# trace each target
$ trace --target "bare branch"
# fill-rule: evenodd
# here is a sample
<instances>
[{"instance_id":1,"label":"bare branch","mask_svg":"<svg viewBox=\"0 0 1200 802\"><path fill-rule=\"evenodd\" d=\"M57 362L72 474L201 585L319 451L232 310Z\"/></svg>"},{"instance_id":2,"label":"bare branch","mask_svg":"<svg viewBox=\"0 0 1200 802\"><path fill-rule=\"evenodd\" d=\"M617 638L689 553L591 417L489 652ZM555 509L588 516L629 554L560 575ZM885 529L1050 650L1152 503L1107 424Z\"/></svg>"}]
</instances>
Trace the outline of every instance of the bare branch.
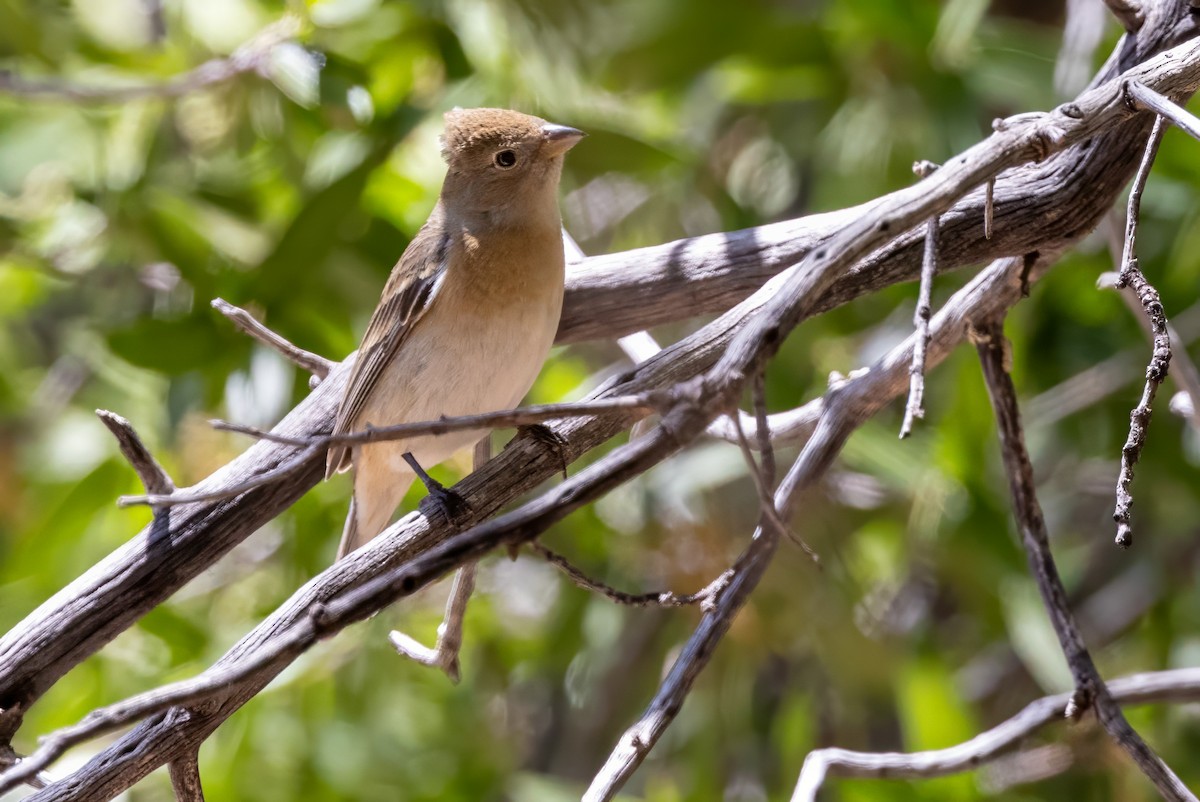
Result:
<instances>
[{"instance_id":1,"label":"bare branch","mask_svg":"<svg viewBox=\"0 0 1200 802\"><path fill-rule=\"evenodd\" d=\"M302 31L302 20L297 16L289 14L261 31L227 58L210 60L188 71L158 83L106 87L77 85L55 78L26 78L7 71L0 71L0 92L30 99L77 102L118 103L151 98L174 98L225 82L249 72L265 72L271 52L277 46L295 38Z\"/></svg>"},{"instance_id":2,"label":"bare branch","mask_svg":"<svg viewBox=\"0 0 1200 802\"><path fill-rule=\"evenodd\" d=\"M1131 80L1125 84L1126 93L1133 100L1132 104L1136 109L1152 111L1165 118L1195 139L1200 139L1200 119L1165 96L1153 90L1136 80Z\"/></svg>"},{"instance_id":3,"label":"bare branch","mask_svg":"<svg viewBox=\"0 0 1200 802\"><path fill-rule=\"evenodd\" d=\"M217 297L211 303L212 307L228 318L241 330L255 339L274 350L296 365L312 374L318 381L326 378L335 363L318 355L298 347L265 326L246 311Z\"/></svg>"},{"instance_id":4,"label":"bare branch","mask_svg":"<svg viewBox=\"0 0 1200 802\"><path fill-rule=\"evenodd\" d=\"M674 719L694 683L737 614L761 578L776 550L778 537L773 526L759 526L724 585L707 605L700 624L684 645L650 704L635 723L626 730L583 796L583 802L605 802L612 799L641 763ZM826 412L814 435L788 473L773 499L772 505L786 520L798 493L818 479L836 456L854 426L838 420L846 406L836 412Z\"/></svg>"},{"instance_id":5,"label":"bare branch","mask_svg":"<svg viewBox=\"0 0 1200 802\"><path fill-rule=\"evenodd\" d=\"M175 486L170 477L145 446L128 420L110 411L97 409L96 414L117 440L122 454L134 469L149 495L168 496L175 491Z\"/></svg>"},{"instance_id":6,"label":"bare branch","mask_svg":"<svg viewBox=\"0 0 1200 802\"><path fill-rule=\"evenodd\" d=\"M204 796L198 762L198 751L194 751L183 757L170 763L169 772L175 797L177 802L204 802Z\"/></svg>"},{"instance_id":7,"label":"bare branch","mask_svg":"<svg viewBox=\"0 0 1200 802\"><path fill-rule=\"evenodd\" d=\"M23 759L10 745L1 745L0 750L0 773L5 772L13 766L18 765ZM50 776L44 772L40 772L28 777L23 782L31 788L39 789L44 788L52 782Z\"/></svg>"},{"instance_id":8,"label":"bare branch","mask_svg":"<svg viewBox=\"0 0 1200 802\"><path fill-rule=\"evenodd\" d=\"M671 393L647 393L636 395L572 402L526 406L514 409L459 416L442 416L435 420L415 422L377 427L336 435L324 435L308 438L295 438L280 435L249 426L217 420L210 421L216 429L244 434L260 439L296 446L321 446L352 444L356 445L406 439L419 435L441 435L484 428L496 429L540 424L548 421L621 412L642 416L661 409L668 403Z\"/></svg>"},{"instance_id":9,"label":"bare branch","mask_svg":"<svg viewBox=\"0 0 1200 802\"><path fill-rule=\"evenodd\" d=\"M832 748L814 750L806 759L790 802L815 802L818 791L828 776L891 779L915 779L939 777L969 771L987 763L1045 725L1062 719L1073 693L1063 693L1036 700L1002 723L960 744L943 749L912 753L871 753ZM1114 701L1121 704L1141 704L1153 702L1179 702L1200 699L1200 669L1187 668L1175 670L1139 674L1112 680L1107 684Z\"/></svg>"},{"instance_id":10,"label":"bare branch","mask_svg":"<svg viewBox=\"0 0 1200 802\"><path fill-rule=\"evenodd\" d=\"M1140 457L1152 413L1152 405L1158 390L1167 374L1171 358L1171 346L1166 317L1157 291L1146 279L1139 266L1136 248L1136 240L1140 214L1140 201L1165 129L1164 117L1157 116L1129 196L1122 261L1116 285L1119 290L1128 287L1134 291L1150 324L1153 342L1152 356L1146 370L1146 378L1139 404L1131 411L1129 435L1122 449L1121 466L1116 487L1116 503L1113 518L1117 525L1116 544L1125 550L1132 545L1133 533L1131 522L1133 468Z\"/></svg>"},{"instance_id":11,"label":"bare branch","mask_svg":"<svg viewBox=\"0 0 1200 802\"><path fill-rule=\"evenodd\" d=\"M925 411L923 405L926 353L929 337L929 322L932 315L931 300L932 285L937 269L937 250L938 218L934 215L926 224L925 245L918 300L914 313L914 324L917 334L916 346L910 371L910 389L899 437L903 440L911 433L915 418L924 418Z\"/></svg>"},{"instance_id":12,"label":"bare branch","mask_svg":"<svg viewBox=\"0 0 1200 802\"><path fill-rule=\"evenodd\" d=\"M1177 777L1145 743L1127 722L1099 674L1082 639L1052 555L1045 523L1036 495L1033 469L1026 451L1015 389L1008 371L1008 346L1000 324L990 323L978 328L973 335L994 411L1017 524L1030 567L1075 682L1075 690L1066 706L1066 714L1075 719L1091 706L1106 731L1129 755L1166 800L1195 800L1193 796Z\"/></svg>"},{"instance_id":13,"label":"bare branch","mask_svg":"<svg viewBox=\"0 0 1200 802\"><path fill-rule=\"evenodd\" d=\"M558 419L617 413L643 415L655 410L666 395L648 393L642 395L557 404L549 404L464 416L445 416L433 421L406 423L335 435L323 434L306 437L296 437L263 430L256 427L215 420L211 421L214 428L248 435L262 440L303 448L269 471L251 477L243 482L224 486L218 489L198 491L178 491L169 495L137 495L123 496L118 499L118 506L150 505L155 506L175 506L230 498L294 474L303 469L313 457L324 452L331 444L340 443L360 444L404 439L415 435L442 435L452 432L535 424Z\"/></svg>"},{"instance_id":14,"label":"bare branch","mask_svg":"<svg viewBox=\"0 0 1200 802\"><path fill-rule=\"evenodd\" d=\"M414 638L401 631L394 630L389 633L388 639L397 653L423 665L441 669L455 685L460 679L459 655L462 643L463 625L467 604L475 586L477 563L471 562L458 569L455 575L443 619L438 629L436 641L434 647L426 647Z\"/></svg>"},{"instance_id":15,"label":"bare branch","mask_svg":"<svg viewBox=\"0 0 1200 802\"><path fill-rule=\"evenodd\" d=\"M941 218L941 271L1022 253L1057 250L1094 228L1134 169L1140 152L1130 151L1130 137L1141 137L1151 124L1149 119L1132 119L1114 128L1103 117L1125 118L1130 107L1123 102L1108 106L1097 118L1094 98L1125 99L1110 80L1119 76L1142 83L1181 99L1196 89L1189 69L1194 43L1174 47L1193 30L1181 23L1188 13L1185 7L1170 7L1122 45L1119 53L1091 83L1092 88L1048 115L1034 115L1047 125L1047 140L1057 142L1057 124L1065 131L1088 132L1080 140L1068 132L1064 145L1094 136L1086 153L1075 152L1069 165L1060 160L995 172L994 214L1005 222L990 239L978 237L979 219L985 216L986 179ZM833 233L907 190L854 207L734 232L722 232L620 253L589 257L569 269L560 343L614 337L709 313L720 313L758 289L766 280L808 253L828 246ZM864 258L854 270L840 276L818 299L813 312L829 310L865 293L919 276L922 250L922 232L910 230ZM1065 205L1051 193L1027 191L1032 186L1067 178L1089 188ZM1130 60L1145 59L1167 46L1175 49L1129 69ZM1189 72L1186 80L1164 80L1161 71ZM1038 223L1054 218L1052 231ZM1098 159L1094 154L1117 154L1121 157ZM1001 126L1011 130L1015 120Z\"/></svg>"},{"instance_id":16,"label":"bare branch","mask_svg":"<svg viewBox=\"0 0 1200 802\"><path fill-rule=\"evenodd\" d=\"M712 583L699 591L691 594L679 595L669 591L635 594L622 591L589 576L570 562L566 557L535 540L527 544L532 551L560 570L575 584L582 589L598 593L612 601L623 605L639 607L653 606L672 607L688 606L709 599Z\"/></svg>"},{"instance_id":17,"label":"bare branch","mask_svg":"<svg viewBox=\"0 0 1200 802\"><path fill-rule=\"evenodd\" d=\"M756 371L753 377L751 390L755 420L755 435L761 459L761 471L764 484L769 493L774 490L776 478L776 465L769 419L767 412L765 392L765 365L761 370ZM745 443L749 447L743 430L740 424L741 413L739 409L731 418L737 425L740 443Z\"/></svg>"},{"instance_id":18,"label":"bare branch","mask_svg":"<svg viewBox=\"0 0 1200 802\"><path fill-rule=\"evenodd\" d=\"M755 460L749 443L740 423L740 417L732 417L738 439L738 443L759 497L760 518L757 527L772 529L776 535L785 536L803 550L815 564L820 564L820 556L805 541L795 534L781 517L772 494L772 482ZM764 454L774 454L769 445Z\"/></svg>"}]
</instances>

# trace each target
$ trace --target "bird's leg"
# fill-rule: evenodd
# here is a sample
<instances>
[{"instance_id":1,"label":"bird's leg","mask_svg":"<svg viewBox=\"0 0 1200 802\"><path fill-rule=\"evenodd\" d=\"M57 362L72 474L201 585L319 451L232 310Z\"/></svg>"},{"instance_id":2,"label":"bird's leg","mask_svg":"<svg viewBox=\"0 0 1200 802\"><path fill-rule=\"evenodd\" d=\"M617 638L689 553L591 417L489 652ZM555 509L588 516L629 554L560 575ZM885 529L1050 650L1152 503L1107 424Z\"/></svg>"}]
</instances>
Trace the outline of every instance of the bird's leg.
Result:
<instances>
[{"instance_id":1,"label":"bird's leg","mask_svg":"<svg viewBox=\"0 0 1200 802\"><path fill-rule=\"evenodd\" d=\"M410 452L404 452L403 458L425 487L428 492L428 499L450 523L457 526L461 524L470 517L471 509L469 504L461 495L447 488L428 474L420 465Z\"/></svg>"},{"instance_id":2,"label":"bird's leg","mask_svg":"<svg viewBox=\"0 0 1200 802\"><path fill-rule=\"evenodd\" d=\"M539 442L547 446L553 450L559 461L563 478L567 479L569 462L567 458L567 444L563 438L547 426L539 424L517 426L518 433L527 434Z\"/></svg>"},{"instance_id":3,"label":"bird's leg","mask_svg":"<svg viewBox=\"0 0 1200 802\"><path fill-rule=\"evenodd\" d=\"M397 652L424 665L436 667L445 672L452 682L457 683L460 677L459 660L466 607L474 588L477 563L471 562L460 568L454 578L442 623L438 629L437 641L433 648L426 647L407 634L393 630L389 635L389 640ZM489 432L475 447L473 468L478 470L490 457L491 436ZM461 498L444 488L424 472L410 454L406 454L405 459L430 490L430 496L435 495L431 485L436 487L442 492Z\"/></svg>"}]
</instances>

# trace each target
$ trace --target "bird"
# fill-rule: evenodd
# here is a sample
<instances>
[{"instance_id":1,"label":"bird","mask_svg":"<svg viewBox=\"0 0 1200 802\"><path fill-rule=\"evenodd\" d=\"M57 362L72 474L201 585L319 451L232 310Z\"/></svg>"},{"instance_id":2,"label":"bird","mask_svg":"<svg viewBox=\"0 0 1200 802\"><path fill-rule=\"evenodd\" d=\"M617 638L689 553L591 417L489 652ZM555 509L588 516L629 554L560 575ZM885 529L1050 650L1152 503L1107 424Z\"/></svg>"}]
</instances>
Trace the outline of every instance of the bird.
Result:
<instances>
[{"instance_id":1,"label":"bird","mask_svg":"<svg viewBox=\"0 0 1200 802\"><path fill-rule=\"evenodd\" d=\"M337 435L382 426L515 408L532 387L553 343L562 309L565 262L558 192L565 154L585 136L583 131L512 110L491 108L455 109L444 113L441 149L447 169L437 204L392 271L361 342L332 430ZM353 495L337 554L338 560L375 538L386 527L415 478L428 479L421 468L438 464L489 433L484 429L365 444L333 445L328 449L326 478L353 468Z\"/></svg>"}]
</instances>

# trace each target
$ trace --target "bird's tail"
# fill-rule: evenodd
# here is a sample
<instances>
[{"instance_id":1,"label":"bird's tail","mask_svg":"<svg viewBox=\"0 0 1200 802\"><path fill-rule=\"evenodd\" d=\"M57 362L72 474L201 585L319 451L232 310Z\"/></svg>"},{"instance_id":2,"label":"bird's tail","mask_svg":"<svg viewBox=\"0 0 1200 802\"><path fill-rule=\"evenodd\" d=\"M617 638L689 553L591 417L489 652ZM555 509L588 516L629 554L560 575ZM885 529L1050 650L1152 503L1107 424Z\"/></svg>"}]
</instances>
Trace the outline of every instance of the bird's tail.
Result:
<instances>
[{"instance_id":1,"label":"bird's tail","mask_svg":"<svg viewBox=\"0 0 1200 802\"><path fill-rule=\"evenodd\" d=\"M360 465L355 475L355 487L337 554L338 560L369 542L387 527L394 513L416 476L410 472L394 472L384 477L380 477L369 471L364 471Z\"/></svg>"},{"instance_id":2,"label":"bird's tail","mask_svg":"<svg viewBox=\"0 0 1200 802\"><path fill-rule=\"evenodd\" d=\"M357 533L358 527L357 523L356 504L352 495L341 539L337 551L336 560L340 560L360 545Z\"/></svg>"}]
</instances>

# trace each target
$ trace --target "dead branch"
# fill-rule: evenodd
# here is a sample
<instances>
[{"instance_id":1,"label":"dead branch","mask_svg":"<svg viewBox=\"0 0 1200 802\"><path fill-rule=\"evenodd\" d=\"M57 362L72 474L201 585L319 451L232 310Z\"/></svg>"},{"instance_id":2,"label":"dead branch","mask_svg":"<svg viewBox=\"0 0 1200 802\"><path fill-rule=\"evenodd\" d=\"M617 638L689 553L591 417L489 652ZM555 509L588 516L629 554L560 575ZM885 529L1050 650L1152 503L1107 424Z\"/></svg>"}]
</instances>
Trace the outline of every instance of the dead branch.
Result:
<instances>
[{"instance_id":1,"label":"dead branch","mask_svg":"<svg viewBox=\"0 0 1200 802\"><path fill-rule=\"evenodd\" d=\"M688 641L648 708L634 725L628 728L593 781L584 800L590 802L611 799L639 765L675 717L694 680L708 660L718 641L769 561L768 544L760 543L761 526L750 549L739 559L744 571L729 578L733 595L719 597ZM791 497L820 478L855 428L905 391L916 337L915 333L869 368L833 387L821 401L819 424L774 498L778 502ZM999 313L1021 299L1019 274L1024 268L1024 259L997 261L951 298L934 319L929 355L931 362L939 362L964 338L967 321L974 315ZM780 504L781 518L788 519Z\"/></svg>"},{"instance_id":2,"label":"dead branch","mask_svg":"<svg viewBox=\"0 0 1200 802\"><path fill-rule=\"evenodd\" d=\"M899 436L902 440L910 434L916 418L924 418L925 411L923 406L926 352L929 335L929 322L932 315L931 301L932 283L937 270L937 242L938 220L935 215L926 224L924 256L920 282L919 294L913 320L917 336L917 341L910 373L910 388Z\"/></svg>"},{"instance_id":3,"label":"dead branch","mask_svg":"<svg viewBox=\"0 0 1200 802\"><path fill-rule=\"evenodd\" d=\"M1140 110L1151 111L1171 122L1194 138L1200 139L1200 119L1165 96L1135 80L1129 82L1126 86L1126 90L1132 101L1132 106Z\"/></svg>"},{"instance_id":4,"label":"dead branch","mask_svg":"<svg viewBox=\"0 0 1200 802\"><path fill-rule=\"evenodd\" d=\"M198 762L198 752L194 752L189 755L172 762L169 767L169 772L175 797L177 802L204 802L204 796Z\"/></svg>"},{"instance_id":5,"label":"dead branch","mask_svg":"<svg viewBox=\"0 0 1200 802\"><path fill-rule=\"evenodd\" d=\"M912 753L872 753L833 748L814 750L806 758L791 802L815 802L819 790L828 776L891 779L921 779L943 776L969 771L989 762L1039 729L1063 718L1072 697L1072 693L1063 693L1036 700L1002 723L960 744L943 749ZM1182 702L1200 699L1200 669L1188 668L1134 675L1112 680L1107 685L1115 702L1126 705L1159 702Z\"/></svg>"},{"instance_id":6,"label":"dead branch","mask_svg":"<svg viewBox=\"0 0 1200 802\"><path fill-rule=\"evenodd\" d=\"M1152 355L1146 370L1146 378L1139 404L1131 411L1129 435L1122 449L1121 466L1116 487L1116 503L1113 518L1117 525L1116 545L1127 550L1132 544L1133 533L1131 521L1133 467L1140 457L1152 413L1152 404L1159 388L1166 377L1171 359L1171 346L1166 317L1157 290L1148 282L1140 268L1135 247L1140 213L1140 200L1165 129L1164 117L1156 116L1155 124L1145 147L1145 153L1132 187L1128 203L1125 238L1121 265L1116 284L1118 290L1128 287L1134 291L1150 324L1153 341Z\"/></svg>"},{"instance_id":7,"label":"dead branch","mask_svg":"<svg viewBox=\"0 0 1200 802\"><path fill-rule=\"evenodd\" d=\"M130 423L125 418L106 410L96 410L97 415L117 440L122 454L134 469L149 495L168 496L175 491L175 486L170 477L145 446Z\"/></svg>"},{"instance_id":8,"label":"dead branch","mask_svg":"<svg viewBox=\"0 0 1200 802\"><path fill-rule=\"evenodd\" d=\"M286 359L311 374L318 382L326 378L336 363L321 356L298 347L267 327L256 319L249 312L218 298L211 301L211 306L233 322L241 330L256 340L282 355Z\"/></svg>"},{"instance_id":9,"label":"dead branch","mask_svg":"<svg viewBox=\"0 0 1200 802\"><path fill-rule=\"evenodd\" d=\"M1098 672L1082 639L1052 555L1045 523L1036 495L1033 470L1025 447L1015 388L1008 372L1008 346L999 323L980 325L973 336L994 411L1017 524L1030 567L1075 682L1075 691L1066 707L1066 716L1076 718L1090 707L1113 740L1124 749L1166 800L1195 800L1193 795L1129 725Z\"/></svg>"},{"instance_id":10,"label":"dead branch","mask_svg":"<svg viewBox=\"0 0 1200 802\"><path fill-rule=\"evenodd\" d=\"M597 593L616 603L629 606L640 607L652 606L675 607L686 606L705 601L708 597L712 584L694 593L680 595L669 591L634 594L619 590L605 583L588 576L585 572L573 565L566 557L535 540L528 543L530 550L564 573L573 583L582 589Z\"/></svg>"}]
</instances>

